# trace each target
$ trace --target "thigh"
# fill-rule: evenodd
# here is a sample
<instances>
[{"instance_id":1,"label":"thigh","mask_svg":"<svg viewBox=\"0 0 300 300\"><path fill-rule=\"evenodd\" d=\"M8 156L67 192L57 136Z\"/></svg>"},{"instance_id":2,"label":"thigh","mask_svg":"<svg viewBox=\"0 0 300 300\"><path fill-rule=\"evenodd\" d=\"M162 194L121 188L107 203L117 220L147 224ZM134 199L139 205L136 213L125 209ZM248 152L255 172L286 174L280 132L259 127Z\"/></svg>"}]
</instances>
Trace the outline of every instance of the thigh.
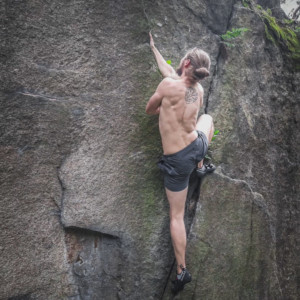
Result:
<instances>
[{"instance_id":1,"label":"thigh","mask_svg":"<svg viewBox=\"0 0 300 300\"><path fill-rule=\"evenodd\" d=\"M208 140L204 132L200 131L198 131L197 148L197 150L195 150L195 159L198 164L205 156L208 150Z\"/></svg>"},{"instance_id":2,"label":"thigh","mask_svg":"<svg viewBox=\"0 0 300 300\"><path fill-rule=\"evenodd\" d=\"M212 128L213 120L211 116L207 114L203 114L205 115L201 115L197 122L196 126L196 130L202 131L205 135L206 136L208 141L210 141L210 137Z\"/></svg>"},{"instance_id":3,"label":"thigh","mask_svg":"<svg viewBox=\"0 0 300 300\"><path fill-rule=\"evenodd\" d=\"M186 188L183 190L178 192L174 192L169 190L166 188L166 192L170 207L170 217L183 217L184 215L185 205L187 194L188 188Z\"/></svg>"}]
</instances>

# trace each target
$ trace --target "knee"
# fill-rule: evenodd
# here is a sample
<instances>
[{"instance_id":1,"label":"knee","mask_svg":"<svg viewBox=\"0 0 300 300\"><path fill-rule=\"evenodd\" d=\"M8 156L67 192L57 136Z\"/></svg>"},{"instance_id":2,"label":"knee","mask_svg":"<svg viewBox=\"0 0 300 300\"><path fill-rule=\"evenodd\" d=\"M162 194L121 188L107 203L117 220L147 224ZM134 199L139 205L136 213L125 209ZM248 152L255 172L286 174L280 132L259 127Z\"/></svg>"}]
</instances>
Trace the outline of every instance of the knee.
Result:
<instances>
[{"instance_id":1,"label":"knee","mask_svg":"<svg viewBox=\"0 0 300 300\"><path fill-rule=\"evenodd\" d=\"M200 117L208 121L213 122L213 119L211 115L207 114L204 114Z\"/></svg>"},{"instance_id":2,"label":"knee","mask_svg":"<svg viewBox=\"0 0 300 300\"><path fill-rule=\"evenodd\" d=\"M204 126L208 128L213 126L213 119L211 115L207 114L202 114L204 115L201 115L198 121L199 126L201 123L202 125L203 126Z\"/></svg>"},{"instance_id":3,"label":"knee","mask_svg":"<svg viewBox=\"0 0 300 300\"><path fill-rule=\"evenodd\" d=\"M180 219L171 219L170 222L170 231L173 232L173 233L178 231L180 227L181 229L183 225L184 227L184 222L182 218L182 220Z\"/></svg>"},{"instance_id":4,"label":"knee","mask_svg":"<svg viewBox=\"0 0 300 300\"><path fill-rule=\"evenodd\" d=\"M170 222L171 226L173 224L177 224L178 222L182 222L184 218L184 215L180 214L170 214Z\"/></svg>"}]
</instances>

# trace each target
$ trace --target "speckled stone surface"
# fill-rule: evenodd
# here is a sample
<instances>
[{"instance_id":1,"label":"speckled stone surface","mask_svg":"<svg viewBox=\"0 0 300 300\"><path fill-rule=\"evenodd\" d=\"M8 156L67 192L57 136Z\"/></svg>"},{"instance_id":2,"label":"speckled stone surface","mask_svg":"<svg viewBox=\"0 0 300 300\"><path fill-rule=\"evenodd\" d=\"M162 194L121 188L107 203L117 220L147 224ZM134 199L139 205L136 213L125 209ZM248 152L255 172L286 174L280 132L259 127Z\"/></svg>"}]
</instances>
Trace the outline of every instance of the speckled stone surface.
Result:
<instances>
[{"instance_id":1,"label":"speckled stone surface","mask_svg":"<svg viewBox=\"0 0 300 300\"><path fill-rule=\"evenodd\" d=\"M186 225L189 233L187 263L193 273L193 282L175 299L284 299L283 295L296 300L297 244L299 179L299 73L293 73L278 49L265 39L263 22L249 8L243 7L240 1L120 1L73 0L59 1L14 0L1 2L1 53L0 166L1 202L0 219L0 263L0 299L70 299L75 300L106 299L173 299L169 291L174 258L169 232L168 204L164 192L161 175L156 164L162 152L156 117L145 115L145 105L162 78L150 50L148 33L151 28L156 45L166 59L170 59L175 68L188 48L197 46L209 52L212 60L211 75L204 83L206 109L214 118L220 133L209 152L218 167L217 172L204 180L199 191L200 181L192 174L186 208ZM234 27L247 27L251 30L238 39L234 47L223 46L219 35ZM258 2L277 9L279 1Z\"/></svg>"}]
</instances>

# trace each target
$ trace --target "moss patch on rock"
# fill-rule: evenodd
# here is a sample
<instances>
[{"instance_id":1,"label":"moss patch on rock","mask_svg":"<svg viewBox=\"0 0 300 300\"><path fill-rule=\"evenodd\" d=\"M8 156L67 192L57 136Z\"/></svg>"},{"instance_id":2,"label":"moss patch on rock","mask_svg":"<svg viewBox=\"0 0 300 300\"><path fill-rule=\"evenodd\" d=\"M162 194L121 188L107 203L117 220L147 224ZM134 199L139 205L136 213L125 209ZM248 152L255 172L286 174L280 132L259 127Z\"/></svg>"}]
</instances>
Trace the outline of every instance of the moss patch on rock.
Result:
<instances>
[{"instance_id":1,"label":"moss patch on rock","mask_svg":"<svg viewBox=\"0 0 300 300\"><path fill-rule=\"evenodd\" d=\"M262 11L262 15L266 25L265 30L266 28L266 35L269 40L278 45L284 50L290 52L289 56L296 62L296 67L299 71L300 67L300 43L297 35L292 28L289 27L290 24L286 23L284 25L280 26L276 20L276 18L272 16L266 11Z\"/></svg>"},{"instance_id":2,"label":"moss patch on rock","mask_svg":"<svg viewBox=\"0 0 300 300\"><path fill-rule=\"evenodd\" d=\"M158 70L153 71L150 63L152 58L150 50L145 49L135 54L133 59L145 68L135 74L134 80L136 84L135 89L138 91L137 98L132 104L134 107L132 117L134 125L134 129L130 137L130 150L132 158L127 170L128 174L127 188L139 201L136 206L137 212L141 217L141 222L140 226L143 227L143 236L148 239L151 234L155 231L156 224L162 216L162 209L166 203L161 199L164 199L163 178L156 164L162 154L162 147L158 124L158 116L148 116L145 111L146 103L154 92L156 87L162 78Z\"/></svg>"},{"instance_id":3,"label":"moss patch on rock","mask_svg":"<svg viewBox=\"0 0 300 300\"><path fill-rule=\"evenodd\" d=\"M259 15L265 24L265 32L267 39L271 41L275 45L279 46L286 58L291 59L296 70L300 70L300 45L298 33L297 28L297 23L288 21L285 19L281 21L276 19L272 14L271 9L264 10L260 5L256 5L250 0L250 7L255 13Z\"/></svg>"}]
</instances>

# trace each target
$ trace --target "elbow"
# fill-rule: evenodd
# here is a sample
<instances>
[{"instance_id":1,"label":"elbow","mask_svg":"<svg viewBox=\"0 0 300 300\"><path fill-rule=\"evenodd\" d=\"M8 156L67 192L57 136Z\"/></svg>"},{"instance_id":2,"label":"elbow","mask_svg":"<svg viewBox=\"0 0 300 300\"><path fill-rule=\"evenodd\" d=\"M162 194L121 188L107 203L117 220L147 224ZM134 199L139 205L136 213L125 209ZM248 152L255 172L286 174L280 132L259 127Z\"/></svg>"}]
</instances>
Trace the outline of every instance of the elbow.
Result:
<instances>
[{"instance_id":1,"label":"elbow","mask_svg":"<svg viewBox=\"0 0 300 300\"><path fill-rule=\"evenodd\" d=\"M145 110L146 114L150 115L151 114L151 110L149 109L148 105L147 105Z\"/></svg>"}]
</instances>

